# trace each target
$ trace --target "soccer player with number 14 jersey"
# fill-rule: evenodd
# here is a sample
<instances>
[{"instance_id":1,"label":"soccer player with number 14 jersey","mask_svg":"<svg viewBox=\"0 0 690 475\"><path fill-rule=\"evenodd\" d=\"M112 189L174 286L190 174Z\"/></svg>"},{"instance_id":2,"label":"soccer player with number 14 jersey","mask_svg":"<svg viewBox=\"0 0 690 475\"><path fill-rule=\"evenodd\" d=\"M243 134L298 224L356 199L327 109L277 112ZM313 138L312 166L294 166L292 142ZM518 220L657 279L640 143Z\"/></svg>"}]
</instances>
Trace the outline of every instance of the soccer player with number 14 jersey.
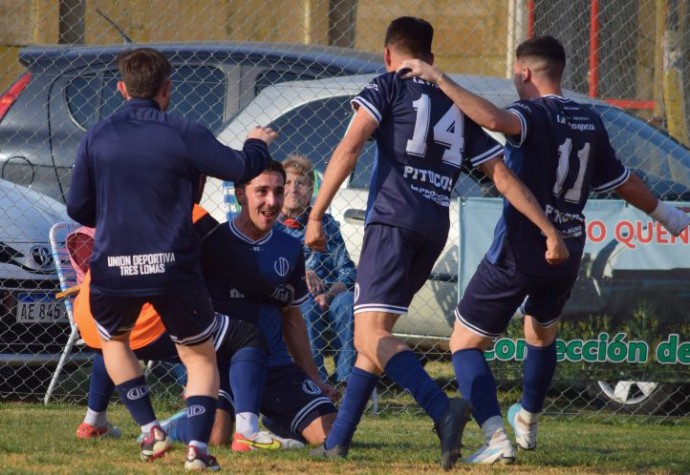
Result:
<instances>
[{"instance_id":1,"label":"soccer player with number 14 jersey","mask_svg":"<svg viewBox=\"0 0 690 475\"><path fill-rule=\"evenodd\" d=\"M433 421L441 443L441 464L446 469L451 468L459 455L460 441L471 408L464 399L448 397L428 375L413 352L391 333L396 320L407 311L413 297L427 279L448 238L450 194L462 169L476 166L495 182L498 188L544 232L548 246L547 258L555 263L565 259L568 252L556 229L547 218L530 192L505 165L501 158L502 148L475 123L464 116L435 84L419 79L402 79L396 72L404 60L417 58L432 62L433 27L421 18L401 17L389 24L384 44L384 61L388 72L375 79L351 101L356 112L348 131L335 151L326 171L320 191L309 217L305 242L316 250L323 250L325 243L321 220L340 185L352 171L363 145L372 134L377 144L377 159L372 175L365 224L365 233L355 289L355 343L358 353L336 421L323 446L313 451L314 455L330 458L346 456L353 435L370 395L383 372L398 385L409 391Z\"/></svg>"}]
</instances>

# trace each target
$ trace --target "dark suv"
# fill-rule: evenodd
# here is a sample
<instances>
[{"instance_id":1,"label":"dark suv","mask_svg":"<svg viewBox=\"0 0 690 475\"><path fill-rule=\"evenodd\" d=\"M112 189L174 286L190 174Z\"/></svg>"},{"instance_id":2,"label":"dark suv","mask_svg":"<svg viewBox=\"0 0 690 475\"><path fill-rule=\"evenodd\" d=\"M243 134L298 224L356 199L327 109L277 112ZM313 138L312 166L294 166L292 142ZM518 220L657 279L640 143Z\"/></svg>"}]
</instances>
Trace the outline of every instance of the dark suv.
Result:
<instances>
[{"instance_id":1,"label":"dark suv","mask_svg":"<svg viewBox=\"0 0 690 475\"><path fill-rule=\"evenodd\" d=\"M124 103L115 88L118 77L115 61L118 54L125 50L145 46L156 48L168 57L174 67L171 110L206 125L213 131L248 104L262 88L272 84L299 79L311 79L360 73L383 72L383 65L379 56L347 49L319 46L248 42L244 43L194 43L68 47L64 46L31 47L20 50L19 59L27 69L0 98L0 178L25 186L64 202L70 179L70 172L79 141L85 128L118 109Z\"/></svg>"}]
</instances>

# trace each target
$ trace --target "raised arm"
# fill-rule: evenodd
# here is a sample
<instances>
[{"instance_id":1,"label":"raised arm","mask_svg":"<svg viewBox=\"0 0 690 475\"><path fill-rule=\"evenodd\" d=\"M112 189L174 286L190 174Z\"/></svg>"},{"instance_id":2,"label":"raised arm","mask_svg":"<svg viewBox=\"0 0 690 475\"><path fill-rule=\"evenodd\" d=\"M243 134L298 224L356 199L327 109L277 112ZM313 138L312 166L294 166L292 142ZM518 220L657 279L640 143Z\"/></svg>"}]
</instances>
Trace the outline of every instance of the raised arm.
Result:
<instances>
[{"instance_id":1,"label":"raised arm","mask_svg":"<svg viewBox=\"0 0 690 475\"><path fill-rule=\"evenodd\" d=\"M419 60L406 60L398 70L404 78L418 77L429 82L436 84L462 111L465 115L484 128L509 135L521 135L521 123L517 116L510 112L499 108L489 101L465 89L456 83L448 76L436 67Z\"/></svg>"},{"instance_id":2,"label":"raised arm","mask_svg":"<svg viewBox=\"0 0 690 475\"><path fill-rule=\"evenodd\" d=\"M305 233L305 244L311 248L320 251L326 251L326 238L322 226L322 219L341 185L352 172L358 159L363 146L376 128L378 124L374 118L361 107L355 114L354 118L345 136L335 150L328 165L315 202L312 208Z\"/></svg>"},{"instance_id":3,"label":"raised arm","mask_svg":"<svg viewBox=\"0 0 690 475\"><path fill-rule=\"evenodd\" d=\"M568 259L569 252L553 223L547 217L532 193L527 187L510 169L500 156L482 163L479 167L482 172L494 182L499 192L520 212L539 228L546 237L546 247L545 260L552 265L558 264Z\"/></svg>"},{"instance_id":4,"label":"raised arm","mask_svg":"<svg viewBox=\"0 0 690 475\"><path fill-rule=\"evenodd\" d=\"M623 199L661 223L672 235L677 236L686 228L690 225L690 217L682 211L661 201L657 197L637 174L631 173L630 177L621 185L615 190Z\"/></svg>"}]
</instances>

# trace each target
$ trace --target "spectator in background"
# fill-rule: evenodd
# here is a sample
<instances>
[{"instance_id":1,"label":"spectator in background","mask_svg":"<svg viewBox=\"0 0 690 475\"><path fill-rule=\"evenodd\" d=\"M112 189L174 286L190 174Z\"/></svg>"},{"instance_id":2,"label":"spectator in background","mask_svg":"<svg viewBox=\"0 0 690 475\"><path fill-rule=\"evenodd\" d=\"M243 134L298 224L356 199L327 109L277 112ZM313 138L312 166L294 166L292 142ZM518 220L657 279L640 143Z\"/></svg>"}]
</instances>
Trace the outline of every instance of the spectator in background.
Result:
<instances>
[{"instance_id":1,"label":"spectator in background","mask_svg":"<svg viewBox=\"0 0 690 475\"><path fill-rule=\"evenodd\" d=\"M309 300L301 305L301 311L307 321L312 353L322 379L326 380L328 376L324 363L324 354L329 344L335 352L335 383L345 382L354 364L355 354L353 339L354 318L353 318L355 267L348 253L337 222L330 214L326 214L323 221L324 231L328 238L325 252L315 252L305 246L306 268L306 277L310 295ZM304 244L304 232L308 218L315 184L313 163L304 155L290 155L283 163L287 175L284 204L279 220L289 233L298 238ZM329 333L333 333L333 340L329 341L327 337Z\"/></svg>"}]
</instances>

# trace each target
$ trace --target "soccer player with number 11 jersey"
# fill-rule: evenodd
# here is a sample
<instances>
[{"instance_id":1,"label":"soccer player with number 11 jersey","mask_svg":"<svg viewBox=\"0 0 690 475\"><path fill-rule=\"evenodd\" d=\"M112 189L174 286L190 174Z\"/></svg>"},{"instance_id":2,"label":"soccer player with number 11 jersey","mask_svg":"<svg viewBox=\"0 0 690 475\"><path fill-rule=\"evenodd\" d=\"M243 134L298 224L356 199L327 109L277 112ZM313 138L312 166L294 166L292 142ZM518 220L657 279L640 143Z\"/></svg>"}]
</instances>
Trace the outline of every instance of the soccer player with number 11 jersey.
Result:
<instances>
[{"instance_id":1,"label":"soccer player with number 11 jersey","mask_svg":"<svg viewBox=\"0 0 690 475\"><path fill-rule=\"evenodd\" d=\"M401 66L406 78L417 77L439 86L467 116L483 127L506 134L506 162L532 192L565 241L571 257L559 265L549 265L540 258L545 249L543 235L508 202L496 227L492 245L469 283L455 312L456 320L450 343L453 364L461 393L468 397L474 409L473 415L483 431L485 442L466 462L484 464L513 462L517 455L506 433L496 395L496 384L483 353L493 339L505 331L518 306L524 315L524 331L528 349L523 368L523 393L521 402L509 407L508 416L518 447L528 451L536 447L537 421L556 367L557 357L555 343L559 317L576 280L586 237L583 211L591 189L601 192L614 190L625 200L660 222L668 231L677 236L690 222L685 213L660 201L636 174L630 172L617 158L601 119L592 109L564 97L561 82L566 62L565 50L558 40L548 35L521 42L516 51L514 82L520 99L505 110L462 88L434 66L418 61L406 61Z\"/></svg>"}]
</instances>

